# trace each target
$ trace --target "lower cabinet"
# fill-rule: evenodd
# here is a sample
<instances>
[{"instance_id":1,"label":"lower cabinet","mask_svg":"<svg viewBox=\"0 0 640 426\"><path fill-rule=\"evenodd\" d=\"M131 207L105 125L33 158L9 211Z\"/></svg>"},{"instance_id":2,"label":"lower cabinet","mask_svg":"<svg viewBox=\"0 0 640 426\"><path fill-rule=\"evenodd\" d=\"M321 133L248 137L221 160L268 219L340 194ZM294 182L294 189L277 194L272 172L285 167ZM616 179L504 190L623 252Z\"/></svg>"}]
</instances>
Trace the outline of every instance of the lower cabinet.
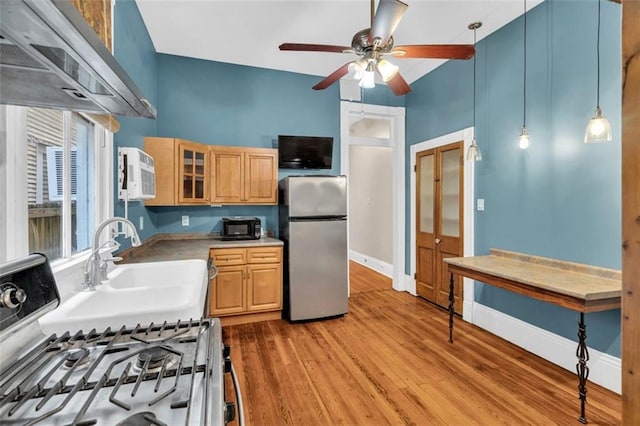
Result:
<instances>
[{"instance_id":1,"label":"lower cabinet","mask_svg":"<svg viewBox=\"0 0 640 426\"><path fill-rule=\"evenodd\" d=\"M210 282L209 296L210 316L219 317L265 313L274 312L273 318L278 317L282 308L282 246L263 246L254 248L236 248L210 249L210 256L219 271L217 277ZM243 322L241 317L237 319L236 323Z\"/></svg>"}]
</instances>

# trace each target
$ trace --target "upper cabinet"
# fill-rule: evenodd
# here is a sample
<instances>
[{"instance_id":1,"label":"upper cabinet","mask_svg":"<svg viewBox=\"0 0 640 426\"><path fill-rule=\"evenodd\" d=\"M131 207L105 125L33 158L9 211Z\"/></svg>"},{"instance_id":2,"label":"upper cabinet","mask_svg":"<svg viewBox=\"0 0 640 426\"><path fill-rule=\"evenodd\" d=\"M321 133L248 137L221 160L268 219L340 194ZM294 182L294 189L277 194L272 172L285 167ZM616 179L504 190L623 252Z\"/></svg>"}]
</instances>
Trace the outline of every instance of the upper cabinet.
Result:
<instances>
[{"instance_id":1,"label":"upper cabinet","mask_svg":"<svg viewBox=\"0 0 640 426\"><path fill-rule=\"evenodd\" d=\"M177 144L178 168L178 172L177 181L179 186L178 191L178 204L202 204L209 202L207 189L209 177L207 161L208 153L208 149L206 145L182 140L178 140Z\"/></svg>"},{"instance_id":2,"label":"upper cabinet","mask_svg":"<svg viewBox=\"0 0 640 426\"><path fill-rule=\"evenodd\" d=\"M277 204L277 178L278 170L276 149L217 146L210 146L211 166L211 204Z\"/></svg>"},{"instance_id":3,"label":"upper cabinet","mask_svg":"<svg viewBox=\"0 0 640 426\"><path fill-rule=\"evenodd\" d=\"M209 203L208 192L209 181L208 158L208 146L203 144L175 138L145 137L144 150L154 158L156 179L156 198L145 201L145 206L196 205Z\"/></svg>"},{"instance_id":4,"label":"upper cabinet","mask_svg":"<svg viewBox=\"0 0 640 426\"><path fill-rule=\"evenodd\" d=\"M176 138L146 137L144 150L154 158L156 179L156 198L144 202L148 206L198 205L211 204L242 205L274 205L278 203L277 194L277 149L222 146L212 146Z\"/></svg>"}]
</instances>

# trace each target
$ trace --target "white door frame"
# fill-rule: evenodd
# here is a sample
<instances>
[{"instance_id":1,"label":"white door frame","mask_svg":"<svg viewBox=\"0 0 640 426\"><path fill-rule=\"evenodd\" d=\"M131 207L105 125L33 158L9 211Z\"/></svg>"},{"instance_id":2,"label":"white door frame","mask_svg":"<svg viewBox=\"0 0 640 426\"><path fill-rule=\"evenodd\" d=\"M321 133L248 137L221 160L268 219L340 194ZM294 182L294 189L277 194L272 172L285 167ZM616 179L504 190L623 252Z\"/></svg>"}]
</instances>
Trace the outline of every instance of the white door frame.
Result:
<instances>
[{"instance_id":1,"label":"white door frame","mask_svg":"<svg viewBox=\"0 0 640 426\"><path fill-rule=\"evenodd\" d=\"M391 275L393 289L404 292L406 281L404 272L405 264L405 180L405 108L374 105L341 101L341 119L340 123L341 137L340 151L341 161L341 174L348 175L349 161L349 145L390 146L393 150L393 189L393 262ZM391 120L391 136L389 140L373 138L351 137L349 133L350 117L363 115L372 117L383 117Z\"/></svg>"},{"instance_id":2,"label":"white door frame","mask_svg":"<svg viewBox=\"0 0 640 426\"><path fill-rule=\"evenodd\" d=\"M410 202L411 213L410 220L410 277L407 291L416 296L416 281L413 277L416 272L416 237L415 233L416 227L416 175L413 171L416 165L415 155L419 152L456 142L462 140L464 148L464 191L463 198L464 202L463 221L464 231L463 256L474 256L474 162L466 161L466 154L473 138L474 128L470 127L448 134L410 146L411 175L410 182L411 191ZM463 319L472 323L472 318L474 298L474 281L468 278L464 278L463 301Z\"/></svg>"}]
</instances>

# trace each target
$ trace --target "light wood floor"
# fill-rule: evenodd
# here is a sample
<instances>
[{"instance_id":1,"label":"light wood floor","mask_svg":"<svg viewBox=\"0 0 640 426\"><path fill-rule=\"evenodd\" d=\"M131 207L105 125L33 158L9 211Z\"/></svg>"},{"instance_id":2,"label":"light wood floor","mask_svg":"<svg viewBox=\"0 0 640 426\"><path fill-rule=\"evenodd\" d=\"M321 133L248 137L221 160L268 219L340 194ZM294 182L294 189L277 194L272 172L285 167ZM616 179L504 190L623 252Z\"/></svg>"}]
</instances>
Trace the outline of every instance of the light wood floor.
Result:
<instances>
[{"instance_id":1,"label":"light wood floor","mask_svg":"<svg viewBox=\"0 0 640 426\"><path fill-rule=\"evenodd\" d=\"M225 327L223 331L225 342L231 345L233 362L238 373L245 404L246 425L382 425L386 424L445 425L578 425L577 381L575 375L459 319L456 325L456 342L449 345L447 316L445 312L410 294L389 289L369 291L358 283L350 299L349 312L344 318L295 324L280 320ZM590 382L588 390L587 418L592 425L621 424L621 397ZM352 291L355 283L380 280L369 269L352 268Z\"/></svg>"},{"instance_id":2,"label":"light wood floor","mask_svg":"<svg viewBox=\"0 0 640 426\"><path fill-rule=\"evenodd\" d=\"M373 272L371 269L359 263L352 261L349 262L350 280L350 293L351 295L364 292L382 290L388 290L392 288L392 279L381 274Z\"/></svg>"}]
</instances>

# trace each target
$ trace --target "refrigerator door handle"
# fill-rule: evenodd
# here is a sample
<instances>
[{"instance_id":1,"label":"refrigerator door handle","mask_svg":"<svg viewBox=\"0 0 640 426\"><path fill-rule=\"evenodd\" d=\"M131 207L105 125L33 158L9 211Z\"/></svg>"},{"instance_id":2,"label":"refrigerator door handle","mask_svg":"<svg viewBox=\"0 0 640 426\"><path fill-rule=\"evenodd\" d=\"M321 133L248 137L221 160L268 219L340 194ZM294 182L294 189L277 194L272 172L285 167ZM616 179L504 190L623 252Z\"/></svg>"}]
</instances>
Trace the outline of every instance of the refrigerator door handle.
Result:
<instances>
[{"instance_id":1,"label":"refrigerator door handle","mask_svg":"<svg viewBox=\"0 0 640 426\"><path fill-rule=\"evenodd\" d=\"M289 222L311 222L332 221L342 221L347 220L347 216L323 216L321 217L308 216L304 217L288 217Z\"/></svg>"}]
</instances>

